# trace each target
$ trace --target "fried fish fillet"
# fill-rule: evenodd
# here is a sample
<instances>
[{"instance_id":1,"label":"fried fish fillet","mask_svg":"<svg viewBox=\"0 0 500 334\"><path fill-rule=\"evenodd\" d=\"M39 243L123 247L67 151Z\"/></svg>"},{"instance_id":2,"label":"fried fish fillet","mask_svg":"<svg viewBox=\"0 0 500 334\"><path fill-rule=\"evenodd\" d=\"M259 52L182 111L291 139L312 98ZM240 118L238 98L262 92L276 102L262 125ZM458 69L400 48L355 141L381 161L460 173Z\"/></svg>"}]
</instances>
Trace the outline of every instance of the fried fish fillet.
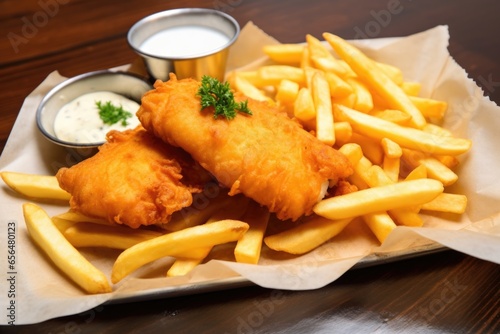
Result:
<instances>
[{"instance_id":1,"label":"fried fish fillet","mask_svg":"<svg viewBox=\"0 0 500 334\"><path fill-rule=\"evenodd\" d=\"M144 127L171 145L180 147L186 151L218 180L223 186L230 188L229 195L241 193L265 206L279 218L297 220L300 216L311 214L313 206L324 196L329 180L333 183L352 174L353 170L348 160L340 153L333 148L322 143L292 120L267 103L248 99L248 105L253 115L239 114L231 120L219 117L215 120L212 107L201 110L200 99L197 95L200 83L192 79L179 80L172 74L167 82L156 81L154 90L147 92L143 97L141 106L137 114ZM236 101L247 98L236 94Z\"/></svg>"},{"instance_id":2,"label":"fried fish fillet","mask_svg":"<svg viewBox=\"0 0 500 334\"><path fill-rule=\"evenodd\" d=\"M133 228L137 228L142 225L162 224L168 222L172 213L190 205L193 199L191 194L201 191L205 176L209 176L201 167L196 168L196 164L186 152L166 144L142 128L124 131L110 131L107 135L107 142L99 148L99 153L69 168L61 168L56 176L62 189L71 193L70 208L90 217L104 218L110 222L127 225Z\"/></svg>"}]
</instances>

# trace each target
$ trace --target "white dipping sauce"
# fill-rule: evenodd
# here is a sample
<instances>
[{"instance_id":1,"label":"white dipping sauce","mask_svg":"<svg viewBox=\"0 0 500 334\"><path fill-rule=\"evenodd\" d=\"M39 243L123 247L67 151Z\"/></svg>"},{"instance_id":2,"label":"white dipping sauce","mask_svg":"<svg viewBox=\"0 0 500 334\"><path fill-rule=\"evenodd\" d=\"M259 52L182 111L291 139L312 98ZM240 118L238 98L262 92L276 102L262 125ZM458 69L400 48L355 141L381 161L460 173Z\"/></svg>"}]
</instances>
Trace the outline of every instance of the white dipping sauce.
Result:
<instances>
[{"instance_id":1,"label":"white dipping sauce","mask_svg":"<svg viewBox=\"0 0 500 334\"><path fill-rule=\"evenodd\" d=\"M71 101L62 107L56 116L54 123L54 130L56 137L67 142L78 143L94 143L105 142L106 134L111 130L118 130L122 131L126 129L134 128L141 123L135 115L139 108L139 104L121 95L115 93L104 91L98 91L83 95ZM123 126L121 121L111 125L104 123L99 114L99 110L95 103L100 100L103 105L109 100L115 106L122 106L123 110L130 112L133 116L126 119L127 125Z\"/></svg>"},{"instance_id":2,"label":"white dipping sauce","mask_svg":"<svg viewBox=\"0 0 500 334\"><path fill-rule=\"evenodd\" d=\"M149 37L141 44L140 48L142 52L152 55L167 58L180 58L188 56L197 56L222 47L229 42L230 38L218 30L202 26L191 25L187 26L181 26L169 28L158 32Z\"/></svg>"}]
</instances>

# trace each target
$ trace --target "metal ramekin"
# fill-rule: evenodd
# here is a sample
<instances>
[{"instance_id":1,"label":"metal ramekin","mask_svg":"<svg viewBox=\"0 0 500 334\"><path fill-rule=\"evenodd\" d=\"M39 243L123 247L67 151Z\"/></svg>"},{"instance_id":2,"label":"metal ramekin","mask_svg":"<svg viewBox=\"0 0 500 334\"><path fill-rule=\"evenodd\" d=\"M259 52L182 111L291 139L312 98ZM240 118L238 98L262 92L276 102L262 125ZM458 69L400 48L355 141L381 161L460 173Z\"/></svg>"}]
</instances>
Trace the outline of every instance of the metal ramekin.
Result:
<instances>
[{"instance_id":1,"label":"metal ramekin","mask_svg":"<svg viewBox=\"0 0 500 334\"><path fill-rule=\"evenodd\" d=\"M168 80L169 74L173 72L179 79L191 77L200 80L203 75L208 75L217 78L222 81L224 77L229 48L237 39L240 31L240 27L235 19L224 13L216 10L200 8L181 8L156 13L142 19L133 25L129 31L127 36L128 42L132 49L143 58L144 62L149 73L154 79L159 79L164 81ZM222 46L194 56L167 58L153 54L149 54L141 50L141 46L146 39L156 33L169 28L182 26L193 25L211 28L219 31L226 35L229 39L228 43Z\"/></svg>"},{"instance_id":2,"label":"metal ramekin","mask_svg":"<svg viewBox=\"0 0 500 334\"><path fill-rule=\"evenodd\" d=\"M82 74L71 78L64 81L49 91L44 97L38 107L36 113L36 121L38 128L45 138L54 143L67 149L80 150L89 150L94 149L103 144L103 142L91 143L75 143L62 140L55 135L54 128L54 122L57 114L64 105L78 97L84 94L97 91L108 91L122 95L139 103L140 104L142 95L153 88L151 84L145 79L131 73L123 72L116 72L108 70L103 70Z\"/></svg>"}]
</instances>

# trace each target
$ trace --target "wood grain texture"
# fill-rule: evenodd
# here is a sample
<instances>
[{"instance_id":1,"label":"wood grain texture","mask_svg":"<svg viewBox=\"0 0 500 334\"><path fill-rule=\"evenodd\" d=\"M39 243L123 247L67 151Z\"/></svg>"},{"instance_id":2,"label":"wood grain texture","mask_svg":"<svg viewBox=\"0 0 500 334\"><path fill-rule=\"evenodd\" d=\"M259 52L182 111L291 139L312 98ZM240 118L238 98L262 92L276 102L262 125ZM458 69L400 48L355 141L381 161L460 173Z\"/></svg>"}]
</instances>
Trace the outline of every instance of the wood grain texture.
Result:
<instances>
[{"instance_id":1,"label":"wood grain texture","mask_svg":"<svg viewBox=\"0 0 500 334\"><path fill-rule=\"evenodd\" d=\"M451 36L449 48L451 54L495 103L500 104L500 21L497 16L500 11L500 2L493 0L438 0L359 0L355 3L347 0L284 1L246 0L183 1L135 0L5 0L0 3L0 151L4 147L24 98L54 69L67 77L129 63L137 58L126 42L126 31L139 19L154 12L179 7L203 7L220 9L235 17L241 26L250 20L281 42L303 42L306 32L319 37L325 30L347 38L401 36L414 33L442 24L448 24ZM451 251L446 252L369 268L352 270L335 282L319 290L295 292L263 289L255 286L219 292L117 305L105 305L79 315L50 320L36 325L0 329L4 333L291 333L500 333L500 266Z\"/></svg>"}]
</instances>

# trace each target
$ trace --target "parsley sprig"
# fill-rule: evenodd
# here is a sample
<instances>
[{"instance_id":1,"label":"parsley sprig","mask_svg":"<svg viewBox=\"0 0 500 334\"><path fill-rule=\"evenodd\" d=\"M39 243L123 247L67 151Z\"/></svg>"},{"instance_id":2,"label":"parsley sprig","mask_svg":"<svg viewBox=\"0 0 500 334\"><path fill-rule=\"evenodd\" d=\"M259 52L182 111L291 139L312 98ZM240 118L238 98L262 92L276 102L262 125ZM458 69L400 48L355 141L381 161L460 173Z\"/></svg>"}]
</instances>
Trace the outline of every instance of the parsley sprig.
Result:
<instances>
[{"instance_id":1,"label":"parsley sprig","mask_svg":"<svg viewBox=\"0 0 500 334\"><path fill-rule=\"evenodd\" d=\"M128 118L132 117L132 113L124 110L122 106L117 106L112 104L111 101L108 101L103 104L101 101L96 101L96 105L99 111L99 115L103 122L110 125L117 123L121 121L121 125L124 126L128 125L127 120Z\"/></svg>"},{"instance_id":2,"label":"parsley sprig","mask_svg":"<svg viewBox=\"0 0 500 334\"><path fill-rule=\"evenodd\" d=\"M222 83L215 78L204 75L202 78L200 87L198 91L197 95L201 97L201 108L214 107L214 118L216 119L220 116L226 117L228 120L232 119L237 115L237 111L252 115L252 113L248 106L248 101L236 102L232 91L231 90L228 82Z\"/></svg>"}]
</instances>

